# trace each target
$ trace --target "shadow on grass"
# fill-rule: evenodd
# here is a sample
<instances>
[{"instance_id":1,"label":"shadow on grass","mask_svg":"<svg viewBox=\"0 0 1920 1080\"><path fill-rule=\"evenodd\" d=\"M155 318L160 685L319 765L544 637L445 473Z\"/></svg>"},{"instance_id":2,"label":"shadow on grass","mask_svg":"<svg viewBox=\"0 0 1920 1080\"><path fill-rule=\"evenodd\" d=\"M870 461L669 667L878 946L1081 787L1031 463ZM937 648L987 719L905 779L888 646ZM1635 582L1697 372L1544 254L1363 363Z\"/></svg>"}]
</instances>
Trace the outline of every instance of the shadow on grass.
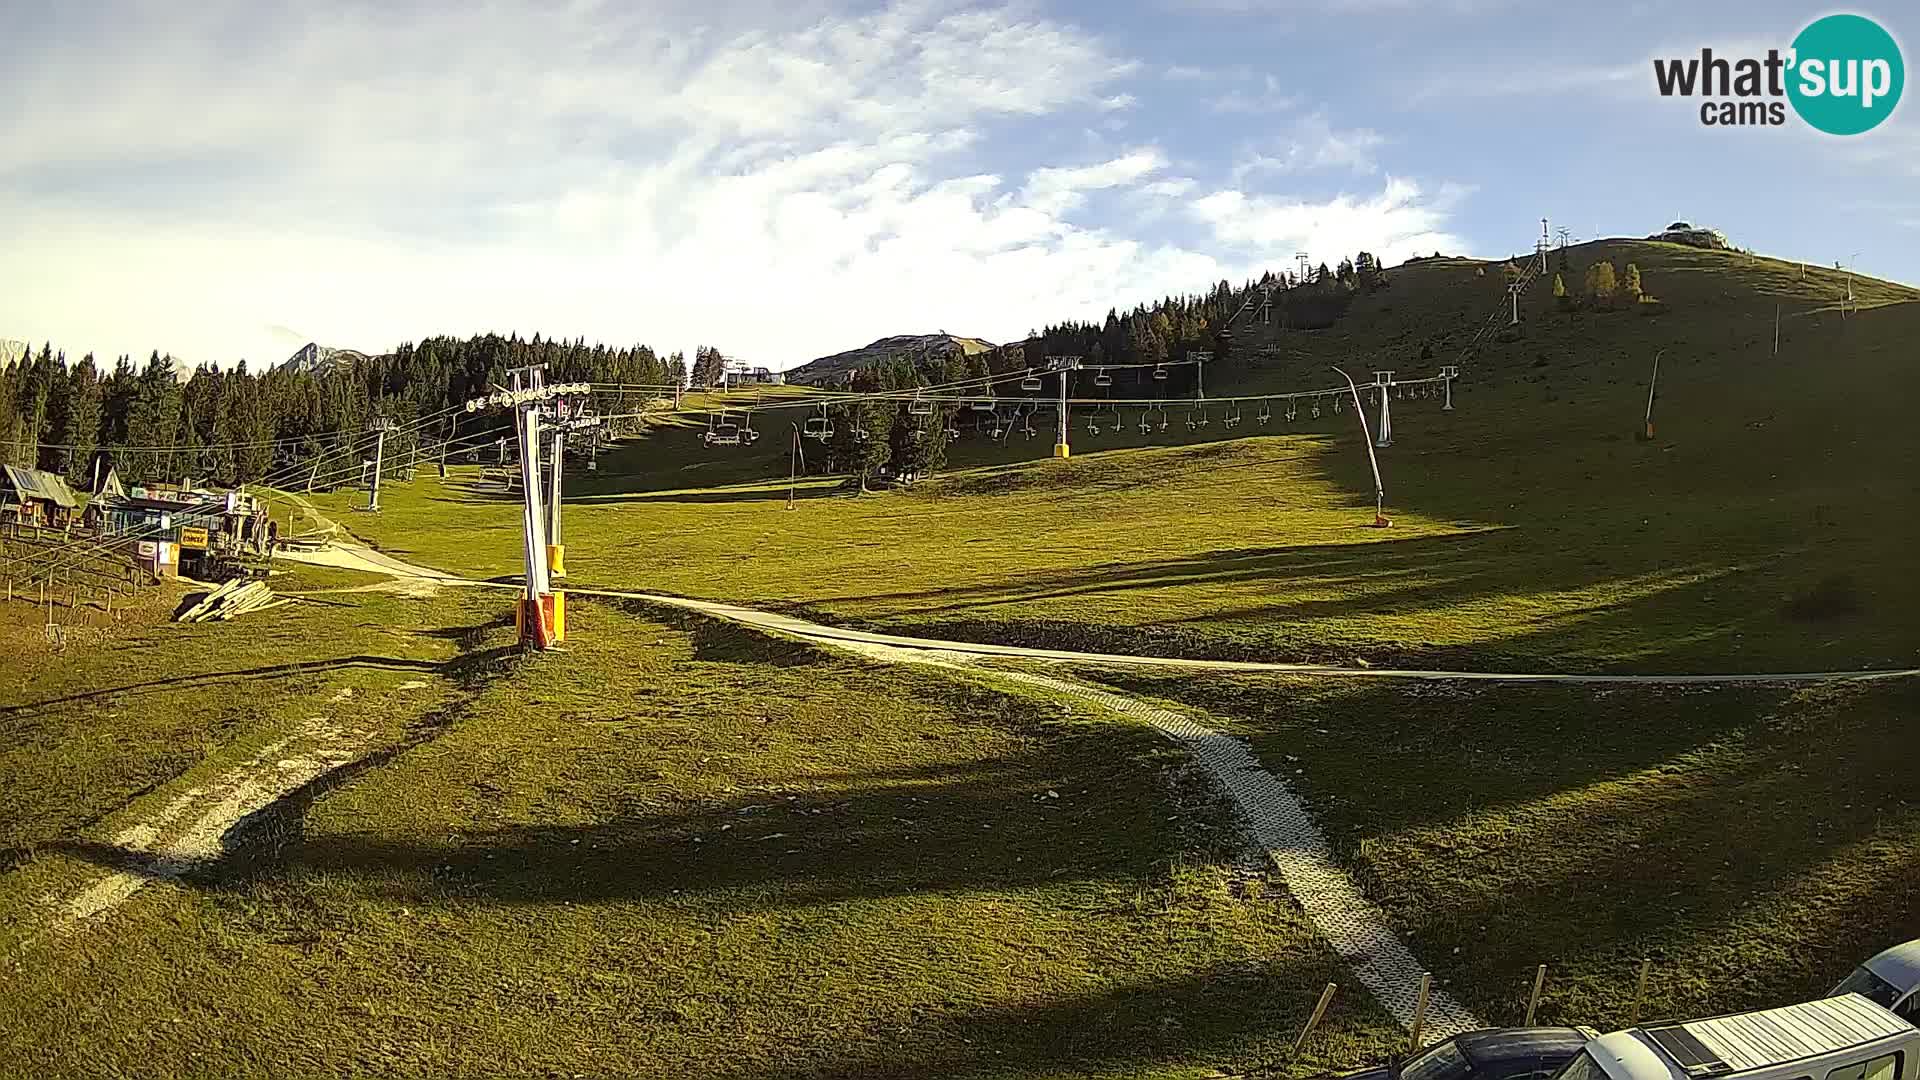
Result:
<instances>
[{"instance_id":1,"label":"shadow on grass","mask_svg":"<svg viewBox=\"0 0 1920 1080\"><path fill-rule=\"evenodd\" d=\"M28 714L49 707L180 687L218 687L284 675L314 673L345 669L363 669L409 671L438 671L451 661L435 661L361 654L311 661L299 661L239 670L162 678L18 705L0 707L0 717Z\"/></svg>"},{"instance_id":2,"label":"shadow on grass","mask_svg":"<svg viewBox=\"0 0 1920 1080\"><path fill-rule=\"evenodd\" d=\"M912 779L865 780L863 785L797 796L744 795L725 802L608 819L585 825L518 826L420 838L378 832L283 837L272 859L230 858L196 882L218 892L314 875L352 875L368 895L426 905L460 900L508 904L553 904L668 897L679 892L723 898L728 908L772 910L876 896L1027 890L1063 883L1107 882L1116 886L1164 871L1167 832L1151 800L1113 788L1138 768L1122 754L1117 763L1094 755L1090 741L1072 741L1015 758L960 765ZM139 861L135 853L97 842L56 842L48 847L118 869ZM297 830L303 803L298 796L274 811L284 830ZM1105 897L1107 904L1126 905L1125 890Z\"/></svg>"},{"instance_id":3,"label":"shadow on grass","mask_svg":"<svg viewBox=\"0 0 1920 1080\"><path fill-rule=\"evenodd\" d=\"M1548 962L1567 989L1546 1005L1548 1020L1593 1023L1622 1013L1640 957L1655 958L1664 1007L1713 1011L1775 1004L1822 990L1860 958L1920 930L1920 799L1912 794L1910 762L1920 759L1920 684L1910 681L1827 687L1652 688L1331 686L1298 680L1109 677L1106 682L1234 717L1265 765L1290 775L1363 888L1381 903L1420 955L1433 958L1491 1022L1518 1022L1532 966Z\"/></svg>"},{"instance_id":4,"label":"shadow on grass","mask_svg":"<svg viewBox=\"0 0 1920 1080\"><path fill-rule=\"evenodd\" d=\"M1752 957L1752 966L1776 965L1778 971L1738 975L1751 988L1800 983L1802 993L1817 992L1804 970L1829 945L1819 926L1845 924L1861 942L1901 940L1920 924L1920 883L1909 871L1920 859L1920 808L1911 804L1911 761L1920 760L1920 727L1912 723L1920 695L1910 688L1822 692L1756 716L1747 730L1627 776L1578 788L1530 804L1489 810L1392 839L1370 860L1364 878L1423 942L1460 946L1483 983L1553 958L1628 957L1675 946L1691 949L1749 918L1773 895L1800 894L1744 929L1748 939L1765 932L1788 942ZM1531 928L1523 935L1480 930L1517 921ZM1424 864L1416 875L1404 875L1396 862L1406 857ZM1742 934L1724 939L1737 951Z\"/></svg>"},{"instance_id":5,"label":"shadow on grass","mask_svg":"<svg viewBox=\"0 0 1920 1080\"><path fill-rule=\"evenodd\" d=\"M1741 739L1793 700L1796 690L1775 684L1728 687L1529 685L1450 683L1337 682L1269 676L1194 677L1108 671L1096 675L1107 686L1200 707L1245 737L1267 767L1289 774L1316 807L1336 800L1332 815L1339 829L1379 836L1439 825L1464 816L1513 808L1662 765L1700 747Z\"/></svg>"},{"instance_id":6,"label":"shadow on grass","mask_svg":"<svg viewBox=\"0 0 1920 1080\"><path fill-rule=\"evenodd\" d=\"M843 1077L1025 1077L1173 1071L1213 1066L1232 1070L1218 1075L1280 1075L1297 1070L1325 1072L1330 1062L1352 1066L1364 1047L1382 1040L1391 1025L1350 1001L1340 1002L1300 1059L1291 1057L1291 1044L1323 983L1341 980L1337 969L1305 956L1270 962L1222 964L1091 993L1052 995L1042 1000L997 1003L968 1010L918 1009L910 1025L891 1031L850 1032L833 1047L796 1047L782 1060L719 1066L714 1074L742 1080L832 1080Z\"/></svg>"}]
</instances>

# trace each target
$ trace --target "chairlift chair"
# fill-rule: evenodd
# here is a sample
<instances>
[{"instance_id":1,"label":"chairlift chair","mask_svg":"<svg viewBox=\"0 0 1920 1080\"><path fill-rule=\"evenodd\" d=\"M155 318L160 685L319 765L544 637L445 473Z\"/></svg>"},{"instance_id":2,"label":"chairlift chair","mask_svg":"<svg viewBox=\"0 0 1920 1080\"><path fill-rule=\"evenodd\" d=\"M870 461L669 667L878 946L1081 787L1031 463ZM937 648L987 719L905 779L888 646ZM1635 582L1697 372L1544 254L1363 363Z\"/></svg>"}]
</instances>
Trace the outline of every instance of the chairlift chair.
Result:
<instances>
[{"instance_id":1,"label":"chairlift chair","mask_svg":"<svg viewBox=\"0 0 1920 1080\"><path fill-rule=\"evenodd\" d=\"M1167 411L1165 405L1162 404L1157 407L1160 414L1160 419L1157 425L1159 431L1164 432L1168 430L1169 426L1169 420Z\"/></svg>"},{"instance_id":2,"label":"chairlift chair","mask_svg":"<svg viewBox=\"0 0 1920 1080\"><path fill-rule=\"evenodd\" d=\"M1138 425L1138 427L1142 435L1151 435L1153 430L1153 425L1150 419L1151 410L1143 410Z\"/></svg>"},{"instance_id":3,"label":"chairlift chair","mask_svg":"<svg viewBox=\"0 0 1920 1080\"><path fill-rule=\"evenodd\" d=\"M1333 395L1333 412L1337 414L1343 412L1343 399L1337 393Z\"/></svg>"},{"instance_id":4,"label":"chairlift chair","mask_svg":"<svg viewBox=\"0 0 1920 1080\"><path fill-rule=\"evenodd\" d=\"M803 436L816 439L824 443L833 438L834 430L826 406L821 405L821 414L817 417L808 417L803 424Z\"/></svg>"},{"instance_id":5,"label":"chairlift chair","mask_svg":"<svg viewBox=\"0 0 1920 1080\"><path fill-rule=\"evenodd\" d=\"M1263 399L1262 404L1256 418L1257 422L1262 426L1266 426L1270 422L1272 415L1269 401Z\"/></svg>"},{"instance_id":6,"label":"chairlift chair","mask_svg":"<svg viewBox=\"0 0 1920 1080\"><path fill-rule=\"evenodd\" d=\"M923 399L917 391L915 397L909 402L907 411L910 416L919 417L930 416L933 411L933 403Z\"/></svg>"},{"instance_id":7,"label":"chairlift chair","mask_svg":"<svg viewBox=\"0 0 1920 1080\"><path fill-rule=\"evenodd\" d=\"M1112 385L1113 381L1111 375L1103 368L1096 369L1093 381L1094 385L1098 387L1108 387Z\"/></svg>"},{"instance_id":8,"label":"chairlift chair","mask_svg":"<svg viewBox=\"0 0 1920 1080\"><path fill-rule=\"evenodd\" d=\"M1089 413L1087 419L1087 429L1090 436L1097 436L1102 432L1095 413Z\"/></svg>"},{"instance_id":9,"label":"chairlift chair","mask_svg":"<svg viewBox=\"0 0 1920 1080\"><path fill-rule=\"evenodd\" d=\"M1297 399L1291 396L1287 397L1287 410L1285 416L1286 420L1290 423L1295 422L1297 415Z\"/></svg>"},{"instance_id":10,"label":"chairlift chair","mask_svg":"<svg viewBox=\"0 0 1920 1080\"><path fill-rule=\"evenodd\" d=\"M1157 381L1165 381L1168 377L1168 372L1165 364L1163 362L1156 365L1152 372L1152 378Z\"/></svg>"},{"instance_id":11,"label":"chairlift chair","mask_svg":"<svg viewBox=\"0 0 1920 1080\"><path fill-rule=\"evenodd\" d=\"M1020 390L1028 392L1040 391L1044 388L1041 378L1033 369L1029 368L1020 383Z\"/></svg>"},{"instance_id":12,"label":"chairlift chair","mask_svg":"<svg viewBox=\"0 0 1920 1080\"><path fill-rule=\"evenodd\" d=\"M1230 403L1227 415L1223 421L1224 426L1230 429L1236 426L1242 419L1240 404L1236 402Z\"/></svg>"},{"instance_id":13,"label":"chairlift chair","mask_svg":"<svg viewBox=\"0 0 1920 1080\"><path fill-rule=\"evenodd\" d=\"M1320 399L1316 396L1312 401L1310 414L1312 418L1319 418L1321 415Z\"/></svg>"}]
</instances>

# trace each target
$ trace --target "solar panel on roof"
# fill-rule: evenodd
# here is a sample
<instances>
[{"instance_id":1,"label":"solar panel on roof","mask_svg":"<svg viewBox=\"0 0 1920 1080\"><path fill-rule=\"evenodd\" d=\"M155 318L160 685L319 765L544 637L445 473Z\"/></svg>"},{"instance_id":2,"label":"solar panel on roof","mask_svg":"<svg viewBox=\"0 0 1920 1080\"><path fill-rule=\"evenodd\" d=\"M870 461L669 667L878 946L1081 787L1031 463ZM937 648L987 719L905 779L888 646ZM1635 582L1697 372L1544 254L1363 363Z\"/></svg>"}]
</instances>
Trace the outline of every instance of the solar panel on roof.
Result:
<instances>
[{"instance_id":1,"label":"solar panel on roof","mask_svg":"<svg viewBox=\"0 0 1920 1080\"><path fill-rule=\"evenodd\" d=\"M1673 1026L1648 1029L1646 1033L1678 1064L1691 1076L1707 1077L1728 1074L1734 1068L1683 1027Z\"/></svg>"}]
</instances>

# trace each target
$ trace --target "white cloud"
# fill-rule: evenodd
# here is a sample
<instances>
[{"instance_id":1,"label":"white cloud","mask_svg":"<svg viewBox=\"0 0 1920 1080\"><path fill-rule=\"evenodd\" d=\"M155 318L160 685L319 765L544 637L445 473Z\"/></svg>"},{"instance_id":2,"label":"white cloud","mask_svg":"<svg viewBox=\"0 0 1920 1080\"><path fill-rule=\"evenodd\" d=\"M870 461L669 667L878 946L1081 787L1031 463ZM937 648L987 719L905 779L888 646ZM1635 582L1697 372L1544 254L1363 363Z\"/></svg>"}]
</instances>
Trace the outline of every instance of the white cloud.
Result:
<instances>
[{"instance_id":1,"label":"white cloud","mask_svg":"<svg viewBox=\"0 0 1920 1080\"><path fill-rule=\"evenodd\" d=\"M1449 211L1469 192L1463 187L1445 186L1430 196L1412 181L1389 177L1378 194L1362 198L1343 194L1323 203L1246 193L1236 189L1218 190L1190 204L1191 215L1210 227L1218 244L1254 259L1257 265L1288 265L1294 252L1304 250L1329 263L1365 249L1391 262L1434 251L1459 252L1465 248L1462 239L1447 229Z\"/></svg>"},{"instance_id":2,"label":"white cloud","mask_svg":"<svg viewBox=\"0 0 1920 1080\"><path fill-rule=\"evenodd\" d=\"M1140 190L1147 195L1164 198L1177 198L1191 192L1197 185L1197 181L1187 177L1176 177L1163 180L1150 182L1141 186Z\"/></svg>"},{"instance_id":3,"label":"white cloud","mask_svg":"<svg viewBox=\"0 0 1920 1080\"><path fill-rule=\"evenodd\" d=\"M1387 141L1380 133L1368 128L1333 129L1323 110L1299 118L1286 134L1257 143L1236 162L1232 174L1233 183L1243 183L1250 176L1265 172L1288 174L1321 169L1340 169L1365 174L1376 172L1378 168L1373 153Z\"/></svg>"},{"instance_id":4,"label":"white cloud","mask_svg":"<svg viewBox=\"0 0 1920 1080\"><path fill-rule=\"evenodd\" d=\"M1039 158L1024 126L1042 118L1059 130L1131 107L1124 81L1137 67L1087 30L1009 8L961 9L954 0L906 0L869 13L802 20L788 5L755 14L752 28L724 26L708 4L680 9L580 0L559 8L485 0L457 7L295 8L268 16L251 6L138 9L30 37L0 73L0 145L0 334L108 354L165 349L192 360L275 362L291 352L288 327L327 343L373 350L430 334L520 330L684 349L709 341L759 363L790 364L883 335L943 326L992 338L1245 274L1267 253L1234 240L1217 256L1127 235L1159 212L1207 213L1181 201L1201 189L1149 146L1083 165ZM1411 237L1443 229L1438 201L1418 197L1291 204L1236 179L1241 213L1329 215L1354 232L1369 220ZM1089 215L1089 195L1126 191L1128 220L1107 227Z\"/></svg>"},{"instance_id":5,"label":"white cloud","mask_svg":"<svg viewBox=\"0 0 1920 1080\"><path fill-rule=\"evenodd\" d=\"M1235 88L1210 100L1208 104L1212 111L1226 113L1262 114L1287 111L1297 106L1300 100L1299 96L1284 90L1276 77L1270 74L1264 76L1262 86L1253 91Z\"/></svg>"},{"instance_id":6,"label":"white cloud","mask_svg":"<svg viewBox=\"0 0 1920 1080\"><path fill-rule=\"evenodd\" d=\"M1020 195L1020 201L1033 209L1054 214L1076 209L1085 203L1087 192L1130 186L1164 167L1166 158L1155 148L1143 148L1099 164L1079 167L1046 167L1033 172Z\"/></svg>"}]
</instances>

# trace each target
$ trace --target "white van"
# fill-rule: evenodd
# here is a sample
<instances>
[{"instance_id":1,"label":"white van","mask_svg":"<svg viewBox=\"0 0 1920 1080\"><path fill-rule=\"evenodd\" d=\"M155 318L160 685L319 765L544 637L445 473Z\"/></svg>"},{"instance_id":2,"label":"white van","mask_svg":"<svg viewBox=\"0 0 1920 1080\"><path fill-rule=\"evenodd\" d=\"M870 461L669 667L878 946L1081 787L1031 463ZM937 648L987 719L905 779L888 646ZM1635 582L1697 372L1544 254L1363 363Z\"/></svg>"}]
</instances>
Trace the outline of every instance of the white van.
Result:
<instances>
[{"instance_id":1,"label":"white van","mask_svg":"<svg viewBox=\"0 0 1920 1080\"><path fill-rule=\"evenodd\" d=\"M1920 1027L1920 938L1887 949L1864 962L1829 993L1834 996L1850 993L1859 993L1913 1024Z\"/></svg>"},{"instance_id":2,"label":"white van","mask_svg":"<svg viewBox=\"0 0 1920 1080\"><path fill-rule=\"evenodd\" d=\"M1589 1042L1555 1074L1554 1080L1866 1080L1915 1080L1920 1066L1920 1030L1858 993L1790 1006L1698 1020L1661 1023L1607 1034Z\"/></svg>"}]
</instances>

